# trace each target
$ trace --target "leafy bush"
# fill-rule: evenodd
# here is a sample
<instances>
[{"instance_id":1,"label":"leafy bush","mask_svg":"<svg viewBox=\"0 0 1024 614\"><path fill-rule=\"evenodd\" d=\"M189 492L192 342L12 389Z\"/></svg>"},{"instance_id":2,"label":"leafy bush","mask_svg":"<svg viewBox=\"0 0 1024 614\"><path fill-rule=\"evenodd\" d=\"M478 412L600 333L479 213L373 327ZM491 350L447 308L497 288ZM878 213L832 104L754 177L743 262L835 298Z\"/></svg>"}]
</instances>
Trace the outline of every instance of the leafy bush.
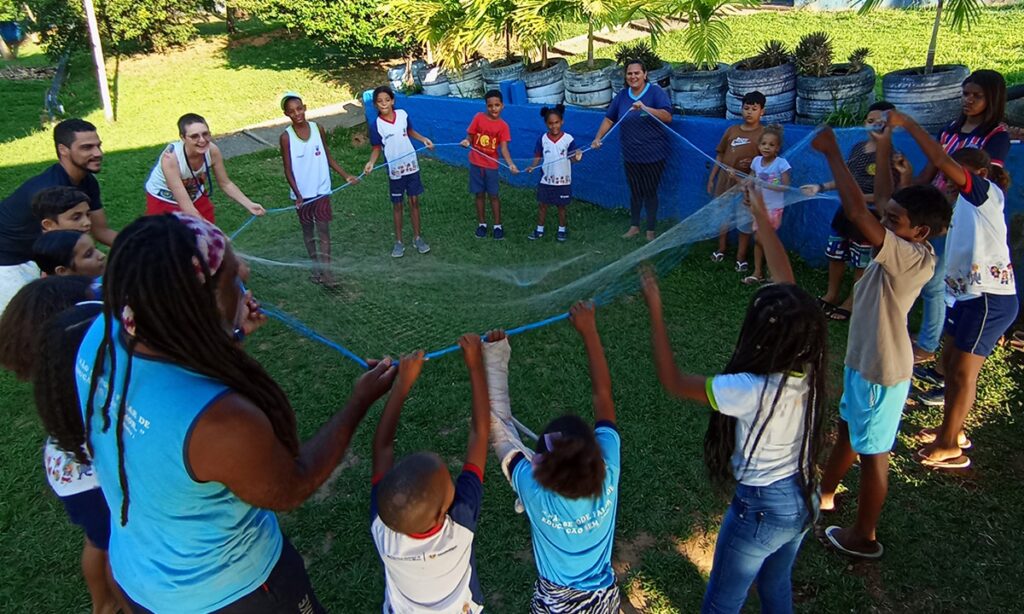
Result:
<instances>
[{"instance_id":1,"label":"leafy bush","mask_svg":"<svg viewBox=\"0 0 1024 614\"><path fill-rule=\"evenodd\" d=\"M814 77L824 77L828 75L832 67L833 53L831 37L826 32L814 32L801 37L794 51L794 59L797 71L800 75Z\"/></svg>"},{"instance_id":2,"label":"leafy bush","mask_svg":"<svg viewBox=\"0 0 1024 614\"><path fill-rule=\"evenodd\" d=\"M758 54L750 58L745 59L738 63L737 68L744 70L753 70L770 68L783 65L791 61L791 55L783 42L776 40L769 40L763 45Z\"/></svg>"},{"instance_id":3,"label":"leafy bush","mask_svg":"<svg viewBox=\"0 0 1024 614\"><path fill-rule=\"evenodd\" d=\"M628 61L637 61L641 62L646 72L657 69L663 65L663 61L656 53L646 41L638 41L638 42L621 46L616 52L615 56L616 62L624 67Z\"/></svg>"},{"instance_id":4,"label":"leafy bush","mask_svg":"<svg viewBox=\"0 0 1024 614\"><path fill-rule=\"evenodd\" d=\"M406 39L398 38L385 30L389 21L409 19L407 15L389 15L381 10L381 3L377 0L240 0L236 5L265 21L279 21L288 27L298 29L313 41L339 49L343 54L354 57L398 52L404 50Z\"/></svg>"},{"instance_id":5,"label":"leafy bush","mask_svg":"<svg viewBox=\"0 0 1024 614\"><path fill-rule=\"evenodd\" d=\"M20 12L17 5L15 4L14 0L0 0L0 21L13 21L20 18Z\"/></svg>"}]
</instances>

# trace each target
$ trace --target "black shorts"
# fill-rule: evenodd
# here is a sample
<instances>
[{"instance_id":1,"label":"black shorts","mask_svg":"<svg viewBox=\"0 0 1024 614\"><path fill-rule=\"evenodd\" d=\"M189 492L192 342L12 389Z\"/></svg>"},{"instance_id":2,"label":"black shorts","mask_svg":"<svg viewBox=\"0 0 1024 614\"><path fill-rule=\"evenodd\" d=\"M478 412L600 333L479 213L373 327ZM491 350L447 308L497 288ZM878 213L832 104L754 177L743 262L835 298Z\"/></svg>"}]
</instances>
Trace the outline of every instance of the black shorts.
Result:
<instances>
[{"instance_id":1,"label":"black shorts","mask_svg":"<svg viewBox=\"0 0 1024 614\"><path fill-rule=\"evenodd\" d=\"M301 556L286 538L284 538L280 557L266 581L258 588L231 604L215 611L216 614L326 614L326 611L318 601L314 593ZM134 614L153 614L152 612L126 598Z\"/></svg>"},{"instance_id":2,"label":"black shorts","mask_svg":"<svg viewBox=\"0 0 1024 614\"><path fill-rule=\"evenodd\" d=\"M93 489L65 497L59 497L71 522L83 529L88 540L100 550L107 551L110 537L110 511L100 488Z\"/></svg>"}]
</instances>

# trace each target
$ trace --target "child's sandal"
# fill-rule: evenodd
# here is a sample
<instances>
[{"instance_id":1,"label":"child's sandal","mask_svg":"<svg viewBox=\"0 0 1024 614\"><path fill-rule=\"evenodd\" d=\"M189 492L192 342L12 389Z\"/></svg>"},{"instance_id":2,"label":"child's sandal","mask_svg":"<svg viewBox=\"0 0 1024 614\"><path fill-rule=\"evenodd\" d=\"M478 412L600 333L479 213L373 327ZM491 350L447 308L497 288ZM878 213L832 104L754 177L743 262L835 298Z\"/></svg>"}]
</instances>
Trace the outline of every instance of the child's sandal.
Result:
<instances>
[{"instance_id":1,"label":"child's sandal","mask_svg":"<svg viewBox=\"0 0 1024 614\"><path fill-rule=\"evenodd\" d=\"M752 275L745 277L740 282L746 285L759 285L765 282L764 278L759 277Z\"/></svg>"}]
</instances>

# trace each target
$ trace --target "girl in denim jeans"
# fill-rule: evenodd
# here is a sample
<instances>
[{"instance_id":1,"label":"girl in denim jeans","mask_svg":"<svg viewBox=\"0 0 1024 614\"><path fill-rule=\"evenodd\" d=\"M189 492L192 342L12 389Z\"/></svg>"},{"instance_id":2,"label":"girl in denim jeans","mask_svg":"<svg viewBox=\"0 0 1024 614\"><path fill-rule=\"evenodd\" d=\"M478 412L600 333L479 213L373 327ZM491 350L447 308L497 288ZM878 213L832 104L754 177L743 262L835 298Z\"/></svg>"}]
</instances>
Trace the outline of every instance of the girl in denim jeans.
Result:
<instances>
[{"instance_id":1,"label":"girl in denim jeans","mask_svg":"<svg viewBox=\"0 0 1024 614\"><path fill-rule=\"evenodd\" d=\"M818 506L815 467L821 444L821 422L827 359L827 324L812 295L795 286L789 261L768 219L759 190L747 186L746 201L760 229L764 229L763 244L768 265L778 283L763 287L752 298L732 357L721 374L710 378L684 373L676 365L663 319L660 292L651 272L644 274L643 289L651 316L654 357L659 379L668 392L680 398L709 405L713 408L705 438L705 459L711 479L719 486L736 481L735 493L720 529L709 583L704 597L702 612L740 612L752 583L756 580L763 612L783 613L792 612L791 570L803 538L813 520Z\"/></svg>"}]
</instances>

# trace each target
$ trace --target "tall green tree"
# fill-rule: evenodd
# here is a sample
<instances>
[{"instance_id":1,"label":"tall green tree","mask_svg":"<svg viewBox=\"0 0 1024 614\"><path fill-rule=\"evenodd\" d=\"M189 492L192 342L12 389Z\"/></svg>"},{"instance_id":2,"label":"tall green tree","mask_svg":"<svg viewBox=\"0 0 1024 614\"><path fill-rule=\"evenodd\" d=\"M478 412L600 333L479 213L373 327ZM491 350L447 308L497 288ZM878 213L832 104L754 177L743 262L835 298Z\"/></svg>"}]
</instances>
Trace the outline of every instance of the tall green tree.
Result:
<instances>
[{"instance_id":1,"label":"tall green tree","mask_svg":"<svg viewBox=\"0 0 1024 614\"><path fill-rule=\"evenodd\" d=\"M943 17L945 17L951 28L960 34L965 28L969 30L981 15L984 4L981 0L937 0L935 8L935 16L924 68L924 73L929 74L933 73L938 36ZM859 5L859 13L863 14L880 6L884 0L854 0L853 6Z\"/></svg>"}]
</instances>

